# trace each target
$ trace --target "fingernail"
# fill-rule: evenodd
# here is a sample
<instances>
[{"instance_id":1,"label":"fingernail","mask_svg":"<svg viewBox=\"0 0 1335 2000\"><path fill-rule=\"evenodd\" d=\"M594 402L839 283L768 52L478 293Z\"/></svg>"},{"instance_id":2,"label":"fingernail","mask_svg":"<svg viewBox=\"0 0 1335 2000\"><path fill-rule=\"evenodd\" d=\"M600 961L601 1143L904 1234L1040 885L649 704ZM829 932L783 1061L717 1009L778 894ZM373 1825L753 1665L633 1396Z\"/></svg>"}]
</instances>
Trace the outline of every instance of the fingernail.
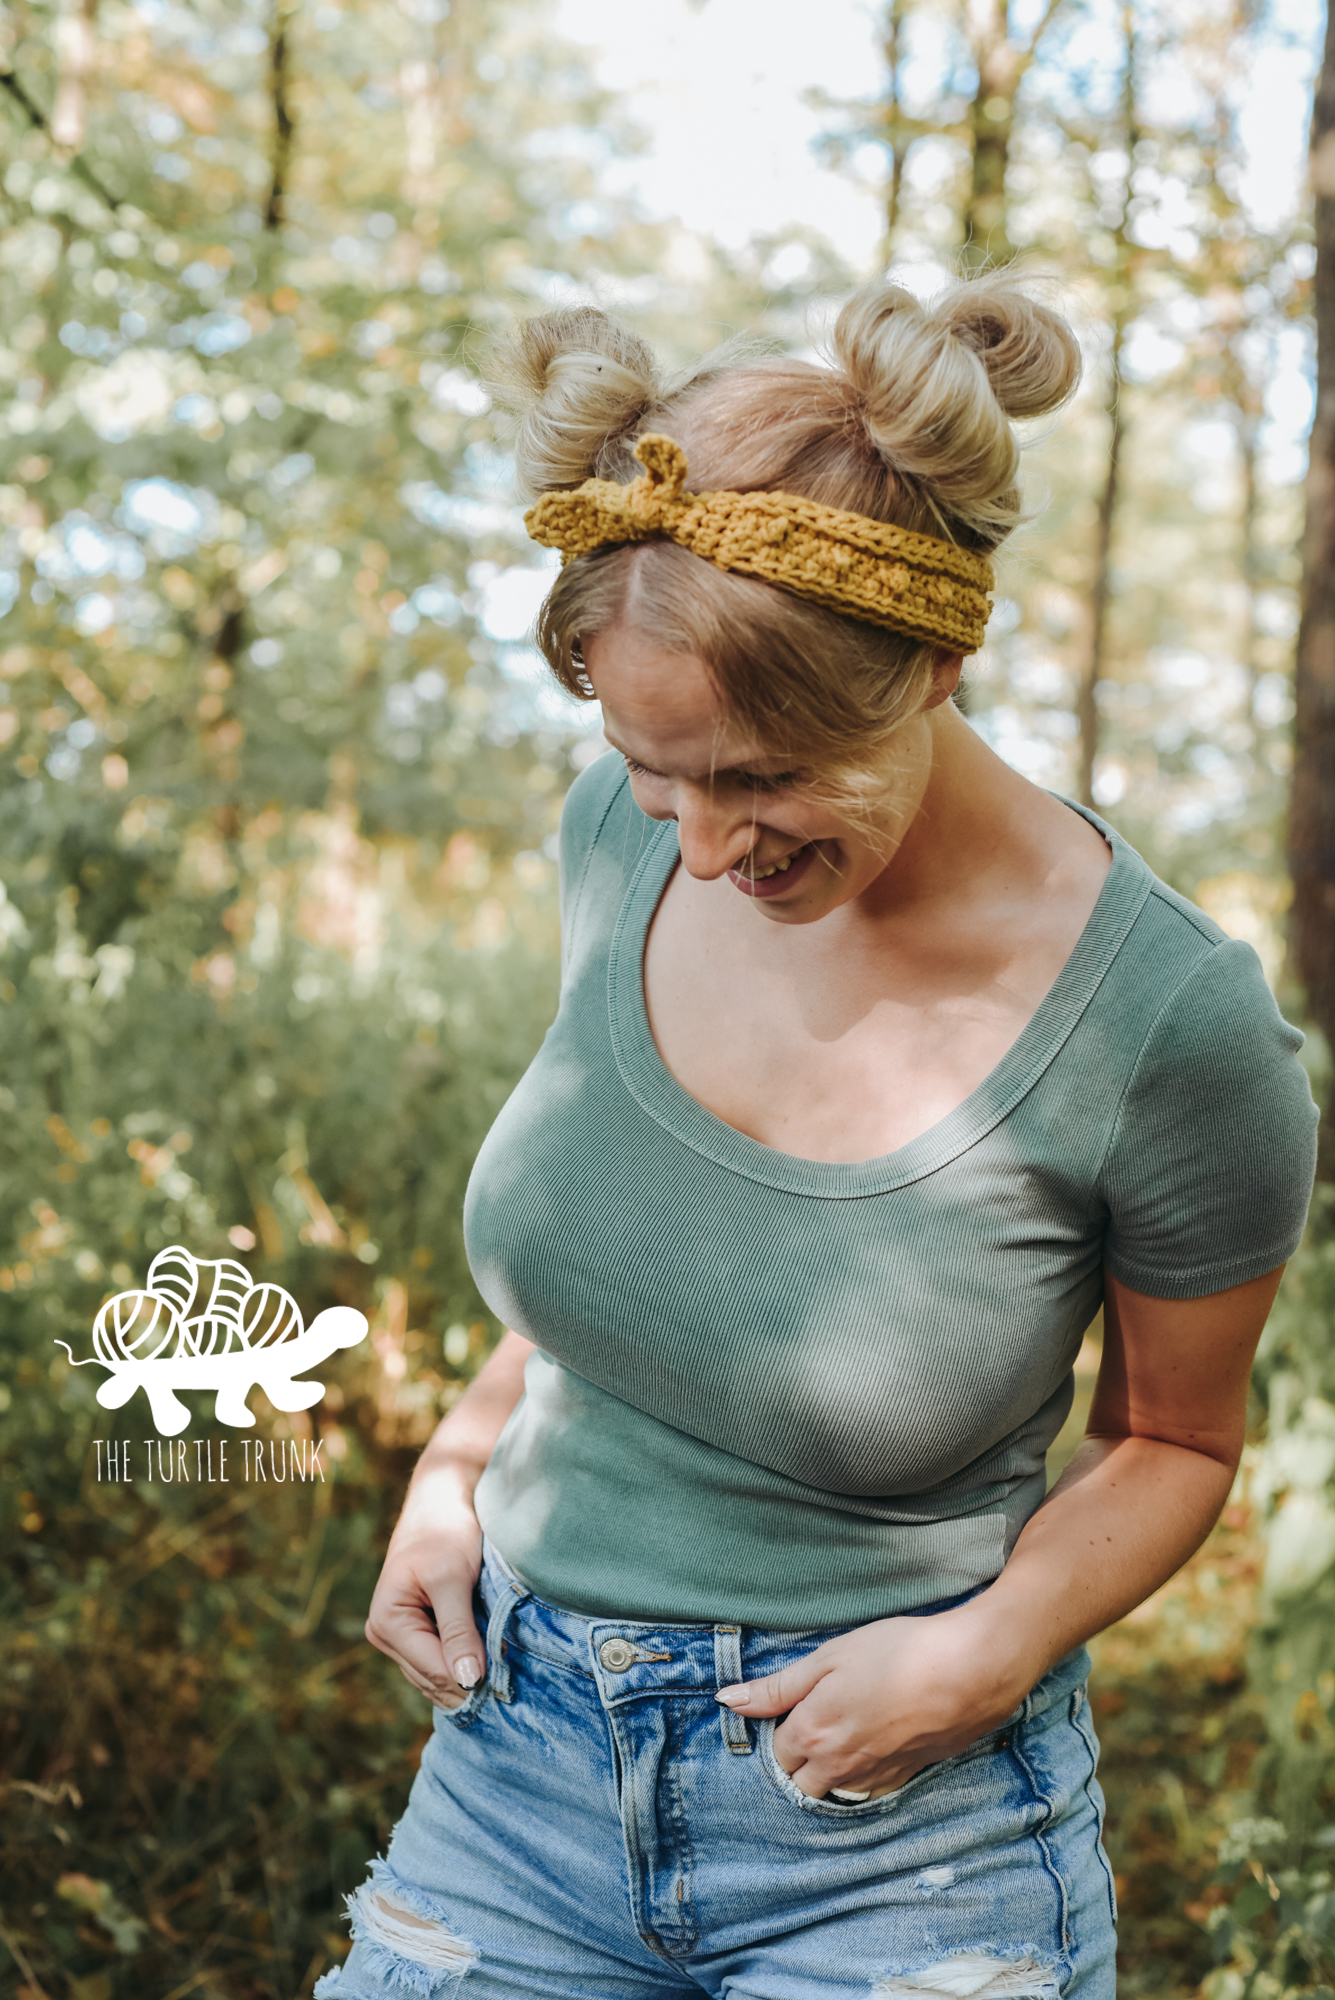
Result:
<instances>
[{"instance_id":1,"label":"fingernail","mask_svg":"<svg viewBox=\"0 0 1335 2000\"><path fill-rule=\"evenodd\" d=\"M732 1708L740 1705L744 1705L748 1698L747 1691L742 1687L719 1690L716 1694L716 1701Z\"/></svg>"},{"instance_id":2,"label":"fingernail","mask_svg":"<svg viewBox=\"0 0 1335 2000\"><path fill-rule=\"evenodd\" d=\"M457 1683L465 1689L471 1689L481 1680L483 1670L480 1662L474 1656L469 1656L455 1663L454 1673Z\"/></svg>"}]
</instances>

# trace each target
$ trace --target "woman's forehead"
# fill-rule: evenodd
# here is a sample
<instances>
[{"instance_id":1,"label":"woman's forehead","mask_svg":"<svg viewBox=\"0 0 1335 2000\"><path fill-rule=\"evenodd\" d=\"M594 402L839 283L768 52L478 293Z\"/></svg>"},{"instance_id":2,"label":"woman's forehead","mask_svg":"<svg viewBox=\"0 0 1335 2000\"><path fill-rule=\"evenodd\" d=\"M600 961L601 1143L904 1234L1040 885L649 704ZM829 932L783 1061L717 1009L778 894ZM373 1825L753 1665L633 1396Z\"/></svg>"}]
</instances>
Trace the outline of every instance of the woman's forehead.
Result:
<instances>
[{"instance_id":1,"label":"woman's forehead","mask_svg":"<svg viewBox=\"0 0 1335 2000\"><path fill-rule=\"evenodd\" d=\"M584 648L585 671L603 709L607 739L631 758L667 775L701 777L729 768L748 768L772 761L749 732L727 715L705 662L694 655L670 651L645 634L620 627L590 640Z\"/></svg>"}]
</instances>

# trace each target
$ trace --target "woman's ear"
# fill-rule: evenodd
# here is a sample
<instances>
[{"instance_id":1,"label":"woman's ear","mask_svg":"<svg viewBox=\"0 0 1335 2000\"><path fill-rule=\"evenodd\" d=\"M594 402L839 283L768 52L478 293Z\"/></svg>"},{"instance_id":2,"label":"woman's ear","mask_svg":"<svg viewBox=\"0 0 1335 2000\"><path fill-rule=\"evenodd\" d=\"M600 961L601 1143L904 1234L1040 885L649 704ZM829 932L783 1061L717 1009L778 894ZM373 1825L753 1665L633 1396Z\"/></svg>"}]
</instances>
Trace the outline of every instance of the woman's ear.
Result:
<instances>
[{"instance_id":1,"label":"woman's ear","mask_svg":"<svg viewBox=\"0 0 1335 2000\"><path fill-rule=\"evenodd\" d=\"M955 693L961 678L963 663L963 654L942 652L938 655L934 669L932 691L923 707L932 709L941 705Z\"/></svg>"}]
</instances>

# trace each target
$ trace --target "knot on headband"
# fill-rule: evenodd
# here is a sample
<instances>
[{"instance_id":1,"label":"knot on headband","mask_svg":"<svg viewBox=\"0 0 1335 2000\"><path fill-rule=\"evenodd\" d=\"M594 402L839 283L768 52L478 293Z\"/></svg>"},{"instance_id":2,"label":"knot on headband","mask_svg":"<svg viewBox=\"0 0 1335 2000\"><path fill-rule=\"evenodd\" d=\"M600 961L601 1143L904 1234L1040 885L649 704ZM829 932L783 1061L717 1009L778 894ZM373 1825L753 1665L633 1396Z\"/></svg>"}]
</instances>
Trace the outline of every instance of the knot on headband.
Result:
<instances>
[{"instance_id":1,"label":"knot on headband","mask_svg":"<svg viewBox=\"0 0 1335 2000\"><path fill-rule=\"evenodd\" d=\"M751 576L833 610L919 640L970 654L982 645L994 579L991 562L949 542L781 492L687 492L687 458L680 445L661 434L647 434L634 447L644 475L627 484L591 478L572 491L546 493L523 517L531 539L560 551L565 562L605 547L667 539L722 569Z\"/></svg>"}]
</instances>

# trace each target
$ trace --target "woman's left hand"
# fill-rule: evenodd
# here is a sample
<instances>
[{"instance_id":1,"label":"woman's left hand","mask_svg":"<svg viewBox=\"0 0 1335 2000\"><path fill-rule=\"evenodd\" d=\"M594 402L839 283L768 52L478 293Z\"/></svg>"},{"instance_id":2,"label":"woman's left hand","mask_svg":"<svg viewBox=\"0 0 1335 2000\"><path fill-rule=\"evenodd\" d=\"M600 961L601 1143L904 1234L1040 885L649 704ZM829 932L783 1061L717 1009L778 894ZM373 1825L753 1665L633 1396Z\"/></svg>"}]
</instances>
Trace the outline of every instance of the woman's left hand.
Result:
<instances>
[{"instance_id":1,"label":"woman's left hand","mask_svg":"<svg viewBox=\"0 0 1335 2000\"><path fill-rule=\"evenodd\" d=\"M1102 1362L1086 1438L1026 1526L999 1577L970 1601L938 1614L878 1620L827 1642L781 1673L720 1690L718 1698L745 1718L786 1717L773 1738L777 1760L802 1791L817 1798L835 1788L877 1795L894 1790L927 1765L956 1754L1001 1724L1058 1658L1144 1601L1199 1547L1227 1497L1241 1455L1251 1360L1282 1275L1278 1268L1261 1277L1199 1299L1167 1300L1137 1293L1106 1271Z\"/></svg>"},{"instance_id":2,"label":"woman's left hand","mask_svg":"<svg viewBox=\"0 0 1335 2000\"><path fill-rule=\"evenodd\" d=\"M785 1716L773 1739L776 1759L803 1792L818 1799L837 1787L879 1796L894 1790L927 1765L956 1754L1004 1721L1041 1673L999 1649L975 1602L940 1614L879 1620L823 1643L801 1661L770 1676L721 1689L717 1698L746 1719Z\"/></svg>"}]
</instances>

